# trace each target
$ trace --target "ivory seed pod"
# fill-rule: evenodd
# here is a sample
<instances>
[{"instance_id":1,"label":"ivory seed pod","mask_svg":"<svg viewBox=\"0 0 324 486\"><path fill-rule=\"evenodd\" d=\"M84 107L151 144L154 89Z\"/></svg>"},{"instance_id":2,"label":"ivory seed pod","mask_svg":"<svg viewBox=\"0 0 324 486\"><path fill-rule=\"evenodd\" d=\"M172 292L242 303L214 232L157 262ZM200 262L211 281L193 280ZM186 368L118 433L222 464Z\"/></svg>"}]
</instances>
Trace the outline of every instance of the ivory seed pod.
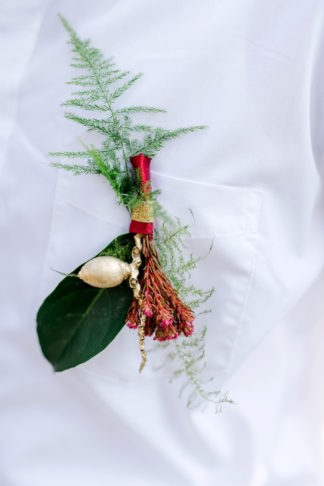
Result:
<instances>
[{"instance_id":1,"label":"ivory seed pod","mask_svg":"<svg viewBox=\"0 0 324 486\"><path fill-rule=\"evenodd\" d=\"M99 288L111 288L120 285L124 280L128 278L131 272L130 265L114 257L108 256L100 256L90 260L82 266L78 274L79 278L91 286Z\"/></svg>"}]
</instances>

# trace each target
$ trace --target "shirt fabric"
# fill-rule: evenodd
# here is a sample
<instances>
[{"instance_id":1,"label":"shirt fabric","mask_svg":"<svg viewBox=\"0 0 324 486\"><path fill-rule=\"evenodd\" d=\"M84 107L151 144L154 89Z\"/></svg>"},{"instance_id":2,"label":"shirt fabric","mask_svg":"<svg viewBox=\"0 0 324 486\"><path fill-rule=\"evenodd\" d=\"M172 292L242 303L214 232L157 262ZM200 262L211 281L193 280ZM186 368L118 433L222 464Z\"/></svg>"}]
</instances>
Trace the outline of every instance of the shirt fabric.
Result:
<instances>
[{"instance_id":1,"label":"shirt fabric","mask_svg":"<svg viewBox=\"0 0 324 486\"><path fill-rule=\"evenodd\" d=\"M1 220L1 381L0 486L104 486L112 483L118 486L181 486L312 486L323 484L324 435L323 344L324 332L322 322L324 243L323 168L324 112L324 5L322 0L282 0L130 1L3 1L0 8L2 75L0 81L2 99L0 168ZM104 352L77 368L55 375L41 354L35 330L35 315L42 301L62 278L54 269L67 272L93 256L119 234L127 232L130 219L123 207L117 205L112 190L102 176L74 176L50 167L48 152L79 149L81 140L96 143L97 138L64 118L60 104L69 97L72 88L65 84L75 72L69 67L71 56L66 34L56 15L61 11L82 38L88 38L108 56L113 55L120 68L144 72L143 78L124 97L124 104L146 104L166 108L169 113L154 116L157 124L170 127L205 124L209 129L168 143L152 162L152 186L162 190L161 201L169 212L187 222L195 215L191 238L186 241L188 251L204 256L213 242L211 253L200 262L192 280L200 287L216 289L209 303L212 312L199 318L197 325L207 324L206 348L207 374L214 377L213 386L227 391L236 404L224 406L221 415L212 410L187 410L185 400L178 397L178 382L169 383L170 369L155 370L156 359L150 355L145 371L138 375L139 353L136 332L125 327Z\"/></svg>"}]
</instances>

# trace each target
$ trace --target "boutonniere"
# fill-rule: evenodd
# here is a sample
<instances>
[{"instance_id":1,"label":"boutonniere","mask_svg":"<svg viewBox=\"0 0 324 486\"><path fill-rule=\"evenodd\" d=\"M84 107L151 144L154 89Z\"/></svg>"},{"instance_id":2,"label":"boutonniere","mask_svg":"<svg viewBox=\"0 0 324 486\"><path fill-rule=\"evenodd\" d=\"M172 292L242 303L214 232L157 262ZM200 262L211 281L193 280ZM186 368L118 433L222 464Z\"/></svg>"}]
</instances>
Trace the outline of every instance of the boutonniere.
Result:
<instances>
[{"instance_id":1,"label":"boutonniere","mask_svg":"<svg viewBox=\"0 0 324 486\"><path fill-rule=\"evenodd\" d=\"M213 293L213 289L203 290L195 288L190 281L190 274L200 259L191 256L186 260L183 254L183 237L188 236L190 228L175 218L168 216L158 202L159 192L151 188L150 165L156 153L170 140L204 129L202 125L173 129L161 128L133 121L139 115L162 113L166 110L148 106L123 106L120 100L123 94L139 80L141 74L132 75L127 71L120 70L111 58L105 59L101 52L79 37L65 19L60 17L69 35L73 51L72 66L82 72L69 83L77 87L70 99L62 105L72 110L65 113L66 117L103 136L103 140L99 149L92 146L76 152L55 152L50 155L57 159L53 166L77 174L102 174L116 193L118 203L126 207L130 216L129 232L119 236L92 259L76 268L64 278L42 304L37 315L37 331L42 352L57 372L76 366L90 359L108 346L124 326L137 330L141 357L138 370L142 371L147 360L145 345L146 338L150 337L164 348L171 342L175 342L175 351L169 351L167 355L172 362L176 357L181 364L172 377L184 375L187 379L185 385L190 384L194 387L189 396L188 405L195 406L202 400L219 404L228 400L227 395L205 390L197 377L202 367L206 329L195 331L195 309L204 304Z\"/></svg>"}]
</instances>

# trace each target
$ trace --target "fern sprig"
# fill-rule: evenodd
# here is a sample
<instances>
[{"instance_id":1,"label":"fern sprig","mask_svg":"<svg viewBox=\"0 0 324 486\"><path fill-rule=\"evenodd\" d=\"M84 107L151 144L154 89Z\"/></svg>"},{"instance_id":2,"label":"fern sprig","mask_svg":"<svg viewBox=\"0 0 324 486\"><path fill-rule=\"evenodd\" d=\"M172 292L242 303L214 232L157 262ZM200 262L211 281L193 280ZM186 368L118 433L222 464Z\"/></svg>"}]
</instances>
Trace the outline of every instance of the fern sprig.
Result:
<instances>
[{"instance_id":1,"label":"fern sprig","mask_svg":"<svg viewBox=\"0 0 324 486\"><path fill-rule=\"evenodd\" d=\"M214 406L216 412L220 412L223 403L233 403L226 393L216 390L210 390L213 378L205 375L206 362L205 355L205 340L207 329L204 325L201 331L196 330L193 335L156 345L160 348L168 348L166 360L172 363L174 367L170 381L177 379L182 380L179 396L186 394L187 398L187 406L191 408L204 407L210 404ZM214 289L201 289L190 283L192 273L201 259L190 254L186 256L186 248L184 240L190 237L190 224L183 225L177 217L173 221L163 219L160 229L155 232L155 241L159 252L159 256L163 269L172 282L183 301L193 309L196 309L195 316L210 312L208 308L204 310L204 305L214 293Z\"/></svg>"},{"instance_id":2,"label":"fern sprig","mask_svg":"<svg viewBox=\"0 0 324 486\"><path fill-rule=\"evenodd\" d=\"M164 145L167 141L192 132L206 128L202 125L173 129L167 129L134 122L132 117L141 114L151 114L166 113L164 109L146 105L130 106L117 106L119 99L142 77L141 72L133 75L128 71L119 69L112 58L105 59L103 55L99 49L92 47L89 40L82 40L64 17L60 16L62 23L69 35L69 42L72 46L73 55L71 67L81 70L81 74L75 76L68 83L81 89L73 90L71 99L64 102L63 106L71 109L82 110L82 114L69 111L65 112L65 117L85 127L87 131L95 132L104 137L101 147L94 149L97 153L71 152L56 152L51 154L57 158L81 159L81 162L67 164L59 160L54 162L55 167L67 170L77 175L83 173L100 173L104 175L116 193L119 200L124 201L120 191L125 182L129 183L130 171L129 158L141 152L150 157L154 156ZM98 161L100 156L100 165L94 159ZM120 183L116 184L116 177ZM113 159L115 164L110 164Z\"/></svg>"}]
</instances>

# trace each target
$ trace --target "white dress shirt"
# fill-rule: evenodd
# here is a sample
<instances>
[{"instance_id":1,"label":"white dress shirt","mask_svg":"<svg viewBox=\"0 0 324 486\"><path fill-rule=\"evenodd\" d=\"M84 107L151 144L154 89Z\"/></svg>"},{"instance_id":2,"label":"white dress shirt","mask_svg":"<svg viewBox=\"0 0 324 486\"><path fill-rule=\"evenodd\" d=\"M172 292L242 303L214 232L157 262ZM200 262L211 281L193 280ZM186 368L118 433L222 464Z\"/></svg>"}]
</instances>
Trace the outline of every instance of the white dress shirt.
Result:
<instances>
[{"instance_id":1,"label":"white dress shirt","mask_svg":"<svg viewBox=\"0 0 324 486\"><path fill-rule=\"evenodd\" d=\"M324 437L323 349L324 242L323 167L324 129L324 4L322 0L163 0L76 1L3 0L0 9L1 61L0 166L1 222L0 461L0 486L287 486L323 485ZM66 34L57 16L60 11L83 38L88 38L108 56L113 55L119 66L145 75L124 98L124 103L165 107L169 113L154 116L157 124L168 127L205 124L210 128L169 143L152 161L152 187L162 189L161 201L170 213L190 221L189 207L196 217L187 246L195 255L205 255L213 240L212 252L200 262L192 280L200 287L216 289L209 303L212 312L199 318L196 326L207 325L206 348L207 374L214 377L213 386L229 392L236 405L225 405L222 413L187 409L185 397L178 398L179 382L169 383L171 367L155 371L155 357L150 355L145 371L138 375L139 354L136 332L125 327L107 349L84 365L55 375L39 349L34 319L41 302L62 278L52 268L67 272L93 256L119 234L127 232L130 219L123 207L116 205L114 193L103 176L73 176L50 167L49 151L78 150L81 140L99 143L97 138L64 118L60 104L69 97L72 88L64 83L76 73L69 67L71 56Z\"/></svg>"}]
</instances>

